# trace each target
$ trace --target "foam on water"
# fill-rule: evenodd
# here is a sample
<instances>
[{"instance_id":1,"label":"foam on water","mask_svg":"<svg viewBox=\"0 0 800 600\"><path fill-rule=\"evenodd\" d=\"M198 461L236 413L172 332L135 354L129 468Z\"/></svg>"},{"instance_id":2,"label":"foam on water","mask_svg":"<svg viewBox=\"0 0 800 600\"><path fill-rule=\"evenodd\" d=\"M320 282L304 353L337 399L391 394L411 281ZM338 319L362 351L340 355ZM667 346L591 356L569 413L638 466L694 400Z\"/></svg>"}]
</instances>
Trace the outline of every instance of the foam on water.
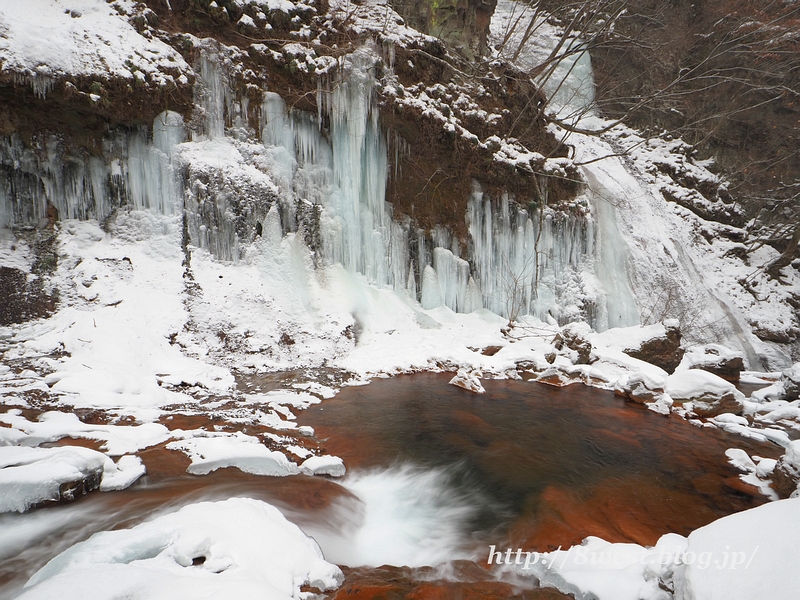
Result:
<instances>
[{"instance_id":1,"label":"foam on water","mask_svg":"<svg viewBox=\"0 0 800 600\"><path fill-rule=\"evenodd\" d=\"M430 469L404 464L385 469L377 469L352 473L341 482L355 497L340 499L321 521L303 524L304 531L316 539L328 560L351 567L388 565L417 567L422 566L435 566L448 561L469 558L473 554L470 543L471 523L488 501L479 491L455 484L458 467Z\"/></svg>"}]
</instances>

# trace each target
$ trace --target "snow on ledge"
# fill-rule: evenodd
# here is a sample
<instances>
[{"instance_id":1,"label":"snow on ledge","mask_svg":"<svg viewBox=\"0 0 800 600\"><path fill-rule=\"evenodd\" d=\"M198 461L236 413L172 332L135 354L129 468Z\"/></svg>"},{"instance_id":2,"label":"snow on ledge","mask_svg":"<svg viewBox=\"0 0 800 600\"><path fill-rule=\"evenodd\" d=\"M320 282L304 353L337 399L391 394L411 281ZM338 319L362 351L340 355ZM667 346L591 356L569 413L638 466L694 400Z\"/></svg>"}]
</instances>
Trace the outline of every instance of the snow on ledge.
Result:
<instances>
[{"instance_id":1,"label":"snow on ledge","mask_svg":"<svg viewBox=\"0 0 800 600\"><path fill-rule=\"evenodd\" d=\"M149 39L135 30L124 13L133 11L133 3L123 0L119 0L113 5L101 0L27 0L23 2L4 2L0 9L0 54L4 59L3 70L29 78L37 94L43 97L55 78L74 75L89 75L101 78L118 77L129 80L140 79L146 75L152 83L163 85L176 80L168 71L179 77L179 73L192 73L191 69L178 52L158 39Z\"/></svg>"}]
</instances>

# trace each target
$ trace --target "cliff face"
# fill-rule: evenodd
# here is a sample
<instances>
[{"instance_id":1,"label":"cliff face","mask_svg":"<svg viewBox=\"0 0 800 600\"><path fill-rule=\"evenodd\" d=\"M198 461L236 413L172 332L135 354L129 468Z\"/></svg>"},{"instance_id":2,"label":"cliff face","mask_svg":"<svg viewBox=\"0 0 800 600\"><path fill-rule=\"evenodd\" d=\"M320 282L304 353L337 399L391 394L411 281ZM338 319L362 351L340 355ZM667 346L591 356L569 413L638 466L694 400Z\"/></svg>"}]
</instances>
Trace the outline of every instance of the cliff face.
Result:
<instances>
[{"instance_id":1,"label":"cliff face","mask_svg":"<svg viewBox=\"0 0 800 600\"><path fill-rule=\"evenodd\" d=\"M184 244L203 247L222 260L237 261L258 236L294 233L302 235L317 264L339 264L435 306L443 302L456 311L490 305L504 313L505 301L489 288L482 292L473 278L478 272L469 206L489 220L497 210L503 232L532 238L547 230L547 243L582 234L587 208L575 199L581 182L560 141L546 129L538 109L544 96L522 71L503 61L468 60L463 54L485 47L490 11L475 5L446 19L467 45L458 47L415 30L388 6L289 2L277 8L253 3L189 1L104 5L94 0L82 0L74 17L41 0L45 16L58 24L67 43L63 60L36 55L43 50L25 44L25 28L35 30L35 23L17 14L9 40L10 56L0 80L0 93L9 99L0 151L2 224L37 235L37 228L60 219L96 219L110 231L119 212L144 209L184 219ZM577 219L577 229L559 229L533 214L552 210L560 224ZM105 35L126 37L115 57L105 56ZM538 250L526 243L518 259L526 264ZM494 277L491 261L483 266L484 278ZM535 293L527 291L524 303L530 311ZM565 259L575 268L583 253ZM511 252L489 244L485 252ZM425 278L426 267L440 274Z\"/></svg>"},{"instance_id":2,"label":"cliff face","mask_svg":"<svg viewBox=\"0 0 800 600\"><path fill-rule=\"evenodd\" d=\"M413 28L446 41L456 47L466 56L472 58L488 53L489 25L498 0L394 0L390 4L406 21Z\"/></svg>"}]
</instances>

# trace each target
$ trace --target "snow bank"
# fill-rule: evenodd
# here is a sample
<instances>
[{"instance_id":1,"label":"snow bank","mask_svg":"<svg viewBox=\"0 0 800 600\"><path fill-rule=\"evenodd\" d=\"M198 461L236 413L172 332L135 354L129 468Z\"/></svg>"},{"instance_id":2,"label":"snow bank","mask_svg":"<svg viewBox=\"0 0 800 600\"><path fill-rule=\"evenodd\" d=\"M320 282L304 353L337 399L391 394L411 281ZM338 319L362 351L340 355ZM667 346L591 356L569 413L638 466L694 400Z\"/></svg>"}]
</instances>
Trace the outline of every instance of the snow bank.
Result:
<instances>
[{"instance_id":1,"label":"snow bank","mask_svg":"<svg viewBox=\"0 0 800 600\"><path fill-rule=\"evenodd\" d=\"M768 598L772 600L788 600L796 598L800 583L800 572L791 566L800 551L800 499L778 501L725 517L697 530L688 536L687 552L693 552L699 560L677 567L675 575L675 600L702 600L718 598L728 600L751 600L755 598ZM700 562L704 555L711 559L709 563Z\"/></svg>"},{"instance_id":2,"label":"snow bank","mask_svg":"<svg viewBox=\"0 0 800 600\"><path fill-rule=\"evenodd\" d=\"M19 598L26 600L58 598L81 600L86 597L86 582L91 582L92 598L99 600L127 597L170 600L212 598L285 600L301 597L300 587L306 583L321 590L334 589L342 583L343 575L338 567L325 561L317 544L296 526L285 519L277 509L261 501L243 498L235 498L222 502L193 504L130 529L101 532L55 557L31 578Z\"/></svg>"},{"instance_id":3,"label":"snow bank","mask_svg":"<svg viewBox=\"0 0 800 600\"><path fill-rule=\"evenodd\" d=\"M185 355L179 345L170 343L170 337L182 331L188 317L182 296L184 289L179 220L142 211L118 214L114 223L115 235L109 235L94 222L63 221L59 238L59 253L64 256L53 279L62 294L63 307L50 318L15 327L9 331L15 344L5 357L22 359L56 353L62 357L40 363L48 389L73 407L121 409L144 420L153 420L160 406L190 402L192 397L169 388L182 384L201 387L212 392L223 393L233 385L233 378L228 370Z\"/></svg>"},{"instance_id":4,"label":"snow bank","mask_svg":"<svg viewBox=\"0 0 800 600\"><path fill-rule=\"evenodd\" d=\"M13 429L0 429L0 446L5 432L10 432L9 437L14 436L14 445L33 446L69 437L103 441L101 449L111 456L119 456L136 452L143 449L166 441L170 436L169 431L164 425L153 423L129 426L117 425L100 425L83 423L74 413L50 411L41 414L36 421L30 421L23 417L19 409L13 409L4 414L0 414L0 422L10 425Z\"/></svg>"},{"instance_id":5,"label":"snow bank","mask_svg":"<svg viewBox=\"0 0 800 600\"><path fill-rule=\"evenodd\" d=\"M517 565L499 567L525 577L534 576L543 584L575 595L576 599L617 600L751 600L758 597L773 600L790 600L796 598L800 582L800 572L790 566L800 550L800 499L778 501L725 517L695 531L686 538L676 534L667 534L661 537L655 547L647 548L632 544L612 544L595 537L586 538L582 545L550 553L523 555ZM497 564L497 556L490 555L493 564ZM665 590L674 589L674 596Z\"/></svg>"}]
</instances>

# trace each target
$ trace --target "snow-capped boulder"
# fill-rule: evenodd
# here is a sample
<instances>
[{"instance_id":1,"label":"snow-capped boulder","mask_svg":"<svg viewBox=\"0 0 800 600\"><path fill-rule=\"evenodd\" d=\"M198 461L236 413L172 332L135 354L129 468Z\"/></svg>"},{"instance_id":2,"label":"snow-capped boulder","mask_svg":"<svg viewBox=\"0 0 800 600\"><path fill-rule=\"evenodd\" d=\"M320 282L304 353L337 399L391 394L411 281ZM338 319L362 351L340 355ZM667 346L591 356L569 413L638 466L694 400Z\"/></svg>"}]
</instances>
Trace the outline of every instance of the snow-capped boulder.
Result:
<instances>
[{"instance_id":1,"label":"snow-capped boulder","mask_svg":"<svg viewBox=\"0 0 800 600\"><path fill-rule=\"evenodd\" d=\"M325 455L323 456L313 456L305 460L300 466L300 472L310 475L328 475L334 477L341 477L345 475L346 469L342 459L335 456Z\"/></svg>"},{"instance_id":2,"label":"snow-capped boulder","mask_svg":"<svg viewBox=\"0 0 800 600\"><path fill-rule=\"evenodd\" d=\"M341 569L325 560L317 544L271 505L248 498L233 498L222 502L203 502L191 505L128 529L101 532L59 554L32 576L19 598L26 600L58 598L65 600L87 598L87 582L92 586L89 596L97 600L117 598L138 598L179 600L201 598L271 599L278 600L308 597L301 589L304 584L323 592L340 586L344 578Z\"/></svg>"},{"instance_id":3,"label":"snow-capped boulder","mask_svg":"<svg viewBox=\"0 0 800 600\"><path fill-rule=\"evenodd\" d=\"M673 401L665 391L665 380L643 372L634 372L620 377L615 384L615 394L623 397L632 402L646 405L649 409L664 415L670 414Z\"/></svg>"},{"instance_id":4,"label":"snow-capped boulder","mask_svg":"<svg viewBox=\"0 0 800 600\"><path fill-rule=\"evenodd\" d=\"M684 356L684 351L681 347L681 334L677 320L667 320L662 324L656 324L643 329L647 329L650 335L640 340L637 345L628 347L623 350L625 354L658 366L669 373L674 372Z\"/></svg>"},{"instance_id":5,"label":"snow-capped boulder","mask_svg":"<svg viewBox=\"0 0 800 600\"><path fill-rule=\"evenodd\" d=\"M743 353L728 349L720 344L709 344L692 348L685 353L679 368L700 369L712 373L730 381L739 381L740 373L745 369Z\"/></svg>"},{"instance_id":6,"label":"snow-capped boulder","mask_svg":"<svg viewBox=\"0 0 800 600\"><path fill-rule=\"evenodd\" d=\"M712 373L697 369L691 369L683 371L679 371L668 377L666 381L666 391L675 402L685 404L691 402L691 409L699 416L709 418L724 413L742 414L745 396L735 388L733 384Z\"/></svg>"},{"instance_id":7,"label":"snow-capped boulder","mask_svg":"<svg viewBox=\"0 0 800 600\"><path fill-rule=\"evenodd\" d=\"M457 373L450 381L449 384L480 394L486 393L480 381L481 372L476 370L470 371L461 368Z\"/></svg>"},{"instance_id":8,"label":"snow-capped boulder","mask_svg":"<svg viewBox=\"0 0 800 600\"><path fill-rule=\"evenodd\" d=\"M563 345L577 353L577 359L574 364L589 364L591 360L592 345L588 338L591 330L588 324L581 322L566 324L557 336L555 341L556 347L559 351Z\"/></svg>"},{"instance_id":9,"label":"snow-capped boulder","mask_svg":"<svg viewBox=\"0 0 800 600\"><path fill-rule=\"evenodd\" d=\"M83 447L39 448L5 446L0 448L0 512L22 512L47 502L56 502L69 501L98 488L101 483L106 457L100 453Z\"/></svg>"},{"instance_id":10,"label":"snow-capped boulder","mask_svg":"<svg viewBox=\"0 0 800 600\"><path fill-rule=\"evenodd\" d=\"M637 403L643 404L657 400L659 397L665 393L665 382L662 380L658 380L642 372L637 372L625 375L618 380L615 386L615 393Z\"/></svg>"},{"instance_id":11,"label":"snow-capped boulder","mask_svg":"<svg viewBox=\"0 0 800 600\"><path fill-rule=\"evenodd\" d=\"M795 364L790 368L783 371L779 382L782 386L783 390L781 397L782 400L791 401L800 399L800 362Z\"/></svg>"}]
</instances>

